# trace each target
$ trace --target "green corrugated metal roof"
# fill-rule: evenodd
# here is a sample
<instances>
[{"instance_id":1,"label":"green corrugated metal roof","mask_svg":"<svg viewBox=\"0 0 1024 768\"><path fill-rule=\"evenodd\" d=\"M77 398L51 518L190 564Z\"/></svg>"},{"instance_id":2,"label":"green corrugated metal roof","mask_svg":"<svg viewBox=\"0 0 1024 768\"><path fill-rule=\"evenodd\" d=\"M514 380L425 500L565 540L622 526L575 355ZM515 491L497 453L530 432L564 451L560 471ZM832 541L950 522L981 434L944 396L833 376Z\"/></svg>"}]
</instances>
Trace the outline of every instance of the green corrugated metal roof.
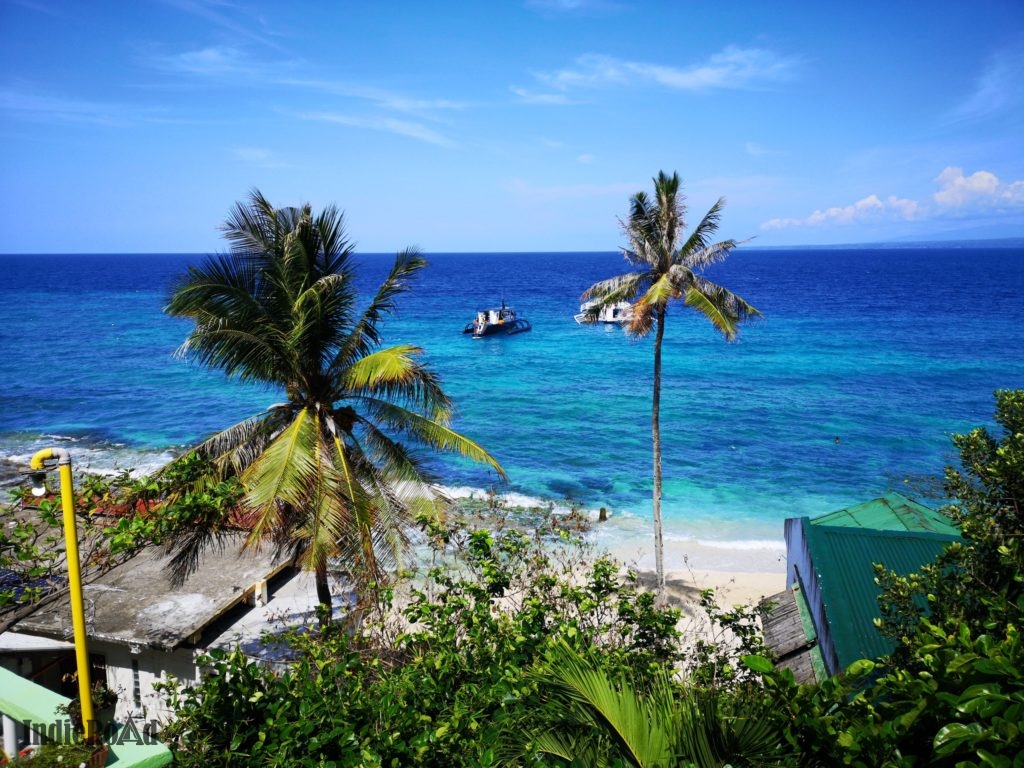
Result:
<instances>
[{"instance_id":1,"label":"green corrugated metal roof","mask_svg":"<svg viewBox=\"0 0 1024 768\"><path fill-rule=\"evenodd\" d=\"M946 516L897 493L889 493L882 497L815 518L810 522L814 526L829 526L848 527L888 531L906 531L929 532L957 536L959 531Z\"/></svg>"},{"instance_id":2,"label":"green corrugated metal roof","mask_svg":"<svg viewBox=\"0 0 1024 768\"><path fill-rule=\"evenodd\" d=\"M861 658L873 659L891 652L893 647L874 627L873 620L880 615L877 599L880 589L874 582L873 563L880 563L890 570L902 575L918 570L923 565L932 561L947 544L959 536L927 531L893 529L875 530L848 525L821 525L822 517L812 522L805 519L804 531L808 549L812 552L815 574L820 585L840 669Z\"/></svg>"}]
</instances>

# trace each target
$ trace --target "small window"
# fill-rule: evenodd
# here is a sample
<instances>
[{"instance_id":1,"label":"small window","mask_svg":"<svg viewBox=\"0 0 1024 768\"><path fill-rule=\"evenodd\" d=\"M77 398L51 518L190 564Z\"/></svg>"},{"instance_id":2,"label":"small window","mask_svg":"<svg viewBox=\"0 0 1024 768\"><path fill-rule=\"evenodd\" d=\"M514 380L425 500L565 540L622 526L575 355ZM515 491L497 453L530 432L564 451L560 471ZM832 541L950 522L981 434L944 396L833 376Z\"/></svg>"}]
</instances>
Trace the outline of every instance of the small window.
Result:
<instances>
[{"instance_id":1,"label":"small window","mask_svg":"<svg viewBox=\"0 0 1024 768\"><path fill-rule=\"evenodd\" d=\"M138 659L134 658L131 660L132 670L132 693L135 708L141 708L142 706L139 663Z\"/></svg>"}]
</instances>

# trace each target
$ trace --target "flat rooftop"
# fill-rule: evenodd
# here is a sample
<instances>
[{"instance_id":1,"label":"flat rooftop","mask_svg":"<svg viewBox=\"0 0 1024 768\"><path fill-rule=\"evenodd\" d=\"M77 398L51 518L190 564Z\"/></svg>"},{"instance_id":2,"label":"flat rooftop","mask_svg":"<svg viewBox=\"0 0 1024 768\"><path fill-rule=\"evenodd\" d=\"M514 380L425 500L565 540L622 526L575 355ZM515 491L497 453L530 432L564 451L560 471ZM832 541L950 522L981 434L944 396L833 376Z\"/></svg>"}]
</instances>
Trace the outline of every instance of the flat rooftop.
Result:
<instances>
[{"instance_id":1,"label":"flat rooftop","mask_svg":"<svg viewBox=\"0 0 1024 768\"><path fill-rule=\"evenodd\" d=\"M182 644L197 642L202 631L232 608L251 597L254 585L267 580L289 565L287 556L276 556L271 547L241 551L242 536L226 539L222 549L211 547L200 560L197 570L180 586L172 586L167 567L169 560L156 546L146 549L130 560L116 567L83 588L87 629L91 638L170 651ZM72 637L70 605L66 595L18 622L13 631L64 640Z\"/></svg>"}]
</instances>

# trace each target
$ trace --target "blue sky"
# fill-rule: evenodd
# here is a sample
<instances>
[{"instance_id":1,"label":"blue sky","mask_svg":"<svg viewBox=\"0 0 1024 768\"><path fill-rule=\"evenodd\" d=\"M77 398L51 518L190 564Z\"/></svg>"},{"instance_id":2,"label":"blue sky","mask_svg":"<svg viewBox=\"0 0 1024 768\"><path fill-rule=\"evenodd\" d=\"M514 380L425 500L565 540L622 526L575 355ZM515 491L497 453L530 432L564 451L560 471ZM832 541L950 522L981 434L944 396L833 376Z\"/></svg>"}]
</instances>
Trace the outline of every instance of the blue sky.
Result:
<instances>
[{"instance_id":1,"label":"blue sky","mask_svg":"<svg viewBox=\"0 0 1024 768\"><path fill-rule=\"evenodd\" d=\"M0 0L0 252L212 252L226 248L218 229L232 204L256 187L278 205L337 203L360 250L392 252L413 244L428 252L613 250L624 242L618 225L632 193L649 187L659 169L681 174L695 222L720 195L727 198L720 234L761 245L824 244L924 239L1024 236L1024 4L1020 0L960 2L628 2L624 0L527 0L475 2L248 2L244 0L153 0L113 1Z\"/></svg>"}]
</instances>

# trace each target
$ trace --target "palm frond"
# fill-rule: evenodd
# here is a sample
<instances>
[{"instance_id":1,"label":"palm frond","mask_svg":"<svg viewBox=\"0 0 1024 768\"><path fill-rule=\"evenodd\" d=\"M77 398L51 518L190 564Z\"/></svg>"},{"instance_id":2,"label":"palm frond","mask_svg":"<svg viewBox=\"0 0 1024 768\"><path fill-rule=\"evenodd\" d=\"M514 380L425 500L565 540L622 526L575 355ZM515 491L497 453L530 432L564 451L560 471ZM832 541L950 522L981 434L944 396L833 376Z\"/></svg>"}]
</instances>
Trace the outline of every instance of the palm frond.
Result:
<instances>
[{"instance_id":1,"label":"palm frond","mask_svg":"<svg viewBox=\"0 0 1024 768\"><path fill-rule=\"evenodd\" d=\"M187 317L196 322L193 330L177 351L177 355L223 370L229 375L237 375L244 380L274 381L280 378L280 363L287 342L274 317L261 301L263 277L249 259L223 257L209 260L200 267L191 267L183 279L177 283L165 310L170 316Z\"/></svg>"},{"instance_id":2,"label":"palm frond","mask_svg":"<svg viewBox=\"0 0 1024 768\"><path fill-rule=\"evenodd\" d=\"M402 443L394 439L375 424L373 419L365 418L359 420L358 424L368 459L388 481L396 485L406 483L429 483L434 479L426 475L422 462Z\"/></svg>"},{"instance_id":3,"label":"palm frond","mask_svg":"<svg viewBox=\"0 0 1024 768\"><path fill-rule=\"evenodd\" d=\"M725 204L725 198L719 198L703 217L696 227L692 229L686 240L679 249L680 256L679 261L695 269L706 265L695 260L697 255L708 249L711 243L711 239L717 230L720 222L721 212Z\"/></svg>"},{"instance_id":4,"label":"palm frond","mask_svg":"<svg viewBox=\"0 0 1024 768\"><path fill-rule=\"evenodd\" d=\"M622 300L631 301L649 285L652 273L648 271L638 271L615 276L598 282L590 286L581 296L581 301L596 299L604 303L611 303Z\"/></svg>"},{"instance_id":5,"label":"palm frond","mask_svg":"<svg viewBox=\"0 0 1024 768\"><path fill-rule=\"evenodd\" d=\"M315 227L321 239L321 252L322 264L320 268L320 274L336 274L350 277L353 273L351 261L355 245L349 239L345 229L344 214L332 203L322 210L315 220Z\"/></svg>"},{"instance_id":6,"label":"palm frond","mask_svg":"<svg viewBox=\"0 0 1024 768\"><path fill-rule=\"evenodd\" d=\"M223 552L229 541L233 544L237 544L237 531L232 531L221 526L206 524L195 524L180 529L164 546L164 551L169 557L166 567L172 587L180 587L197 568L202 557L209 551Z\"/></svg>"},{"instance_id":7,"label":"palm frond","mask_svg":"<svg viewBox=\"0 0 1024 768\"><path fill-rule=\"evenodd\" d=\"M282 538L299 547L300 551L299 562L305 569L315 571L326 568L329 559L338 556L342 549L341 543L347 539L353 524L353 505L359 502L338 491L345 483L334 463L332 456L333 450L328 444L322 444L318 450L318 484L313 488L305 504L300 509L294 510L293 521L284 529Z\"/></svg>"},{"instance_id":8,"label":"palm frond","mask_svg":"<svg viewBox=\"0 0 1024 768\"><path fill-rule=\"evenodd\" d=\"M221 229L236 252L265 252L272 251L276 245L280 232L277 211L274 207L257 189L252 189L247 204L240 202L235 204Z\"/></svg>"},{"instance_id":9,"label":"palm frond","mask_svg":"<svg viewBox=\"0 0 1024 768\"><path fill-rule=\"evenodd\" d=\"M365 403L383 423L392 428L410 436L424 445L439 450L456 454L493 468L503 480L507 479L507 475L497 460L478 444L443 424L396 404L382 400L363 399Z\"/></svg>"},{"instance_id":10,"label":"palm frond","mask_svg":"<svg viewBox=\"0 0 1024 768\"><path fill-rule=\"evenodd\" d=\"M349 365L352 361L368 354L381 343L378 326L385 315L393 313L396 308L396 297L409 290L411 278L420 270L425 267L427 262L416 249L407 249L397 254L391 270L357 323L353 328L346 343L332 361L329 373L336 374Z\"/></svg>"},{"instance_id":11,"label":"palm frond","mask_svg":"<svg viewBox=\"0 0 1024 768\"><path fill-rule=\"evenodd\" d=\"M439 381L430 369L422 365L414 358L423 351L418 347L406 344L378 350L358 359L343 372L336 383L336 391L351 396L365 396L388 399L405 404L413 405L433 419L446 423L451 415L453 405L442 389Z\"/></svg>"},{"instance_id":12,"label":"palm frond","mask_svg":"<svg viewBox=\"0 0 1024 768\"><path fill-rule=\"evenodd\" d=\"M724 287L696 276L694 283L687 289L684 302L705 316L725 337L727 341L733 341L737 334L739 322L760 316L760 312L741 298Z\"/></svg>"},{"instance_id":13,"label":"palm frond","mask_svg":"<svg viewBox=\"0 0 1024 768\"><path fill-rule=\"evenodd\" d=\"M318 416L307 408L296 413L291 423L279 433L240 477L246 488L245 507L256 514L249 539L251 544L267 537L281 522L281 503L299 508L319 489L321 479L318 475Z\"/></svg>"},{"instance_id":14,"label":"palm frond","mask_svg":"<svg viewBox=\"0 0 1024 768\"><path fill-rule=\"evenodd\" d=\"M545 696L566 706L570 724L591 722L595 728L593 734L607 736L618 748L620 757L640 768L656 768L667 765L673 753L671 720L666 718L670 710L672 695L666 683L654 688L648 698L663 701L655 704L641 698L633 687L623 682L613 682L600 666L581 656L561 640L554 646L549 663L538 676Z\"/></svg>"},{"instance_id":15,"label":"palm frond","mask_svg":"<svg viewBox=\"0 0 1024 768\"><path fill-rule=\"evenodd\" d=\"M382 526L390 523L383 522L377 514L377 500L374 496L374 486L365 482L370 469L369 463L363 460L361 448L350 434L347 445L334 436L335 450L331 456L344 480L337 490L347 497L351 514L346 534L340 542L340 556L350 563L353 577L363 583L375 581L382 572L379 560L382 552L375 547L375 534L379 539Z\"/></svg>"}]
</instances>

